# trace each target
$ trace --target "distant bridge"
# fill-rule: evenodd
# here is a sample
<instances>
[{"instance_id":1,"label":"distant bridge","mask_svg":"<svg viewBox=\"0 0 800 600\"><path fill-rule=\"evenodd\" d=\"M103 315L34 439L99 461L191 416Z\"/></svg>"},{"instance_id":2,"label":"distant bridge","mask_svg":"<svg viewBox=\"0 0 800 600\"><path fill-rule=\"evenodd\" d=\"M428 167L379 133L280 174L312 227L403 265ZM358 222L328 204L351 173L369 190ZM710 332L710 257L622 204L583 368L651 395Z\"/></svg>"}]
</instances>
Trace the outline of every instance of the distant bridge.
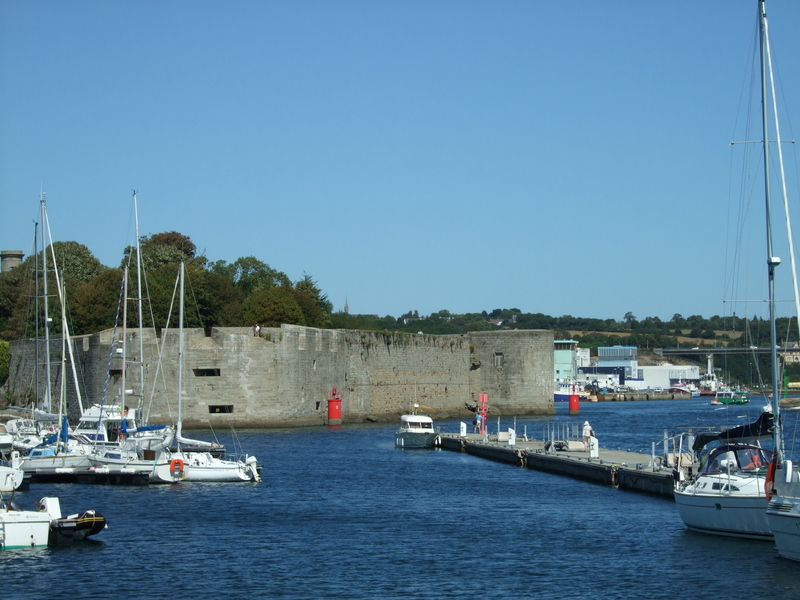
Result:
<instances>
[{"instance_id":1,"label":"distant bridge","mask_svg":"<svg viewBox=\"0 0 800 600\"><path fill-rule=\"evenodd\" d=\"M669 356L693 354L699 355L718 354L748 354L753 353L768 354L772 351L770 347L705 347L683 348L664 348L659 351L664 356ZM778 353L783 354L787 352L800 352L800 348L784 346L782 347L778 346Z\"/></svg>"}]
</instances>

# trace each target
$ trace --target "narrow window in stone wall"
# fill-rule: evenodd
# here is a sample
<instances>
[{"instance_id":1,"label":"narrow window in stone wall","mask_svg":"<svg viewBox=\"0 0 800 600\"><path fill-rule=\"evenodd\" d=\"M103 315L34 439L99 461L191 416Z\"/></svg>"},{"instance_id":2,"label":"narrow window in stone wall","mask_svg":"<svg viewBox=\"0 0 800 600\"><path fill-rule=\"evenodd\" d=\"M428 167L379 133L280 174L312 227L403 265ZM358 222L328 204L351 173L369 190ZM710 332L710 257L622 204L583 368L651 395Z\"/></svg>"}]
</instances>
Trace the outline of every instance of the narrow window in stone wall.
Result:
<instances>
[{"instance_id":1,"label":"narrow window in stone wall","mask_svg":"<svg viewBox=\"0 0 800 600\"><path fill-rule=\"evenodd\" d=\"M209 414L232 414L234 411L234 405L209 405Z\"/></svg>"},{"instance_id":2,"label":"narrow window in stone wall","mask_svg":"<svg viewBox=\"0 0 800 600\"><path fill-rule=\"evenodd\" d=\"M495 352L494 357L494 365L497 367L502 367L504 363L504 356L502 352Z\"/></svg>"},{"instance_id":3,"label":"narrow window in stone wall","mask_svg":"<svg viewBox=\"0 0 800 600\"><path fill-rule=\"evenodd\" d=\"M206 377L213 376L217 377L221 375L220 368L194 368L193 372L196 377Z\"/></svg>"}]
</instances>

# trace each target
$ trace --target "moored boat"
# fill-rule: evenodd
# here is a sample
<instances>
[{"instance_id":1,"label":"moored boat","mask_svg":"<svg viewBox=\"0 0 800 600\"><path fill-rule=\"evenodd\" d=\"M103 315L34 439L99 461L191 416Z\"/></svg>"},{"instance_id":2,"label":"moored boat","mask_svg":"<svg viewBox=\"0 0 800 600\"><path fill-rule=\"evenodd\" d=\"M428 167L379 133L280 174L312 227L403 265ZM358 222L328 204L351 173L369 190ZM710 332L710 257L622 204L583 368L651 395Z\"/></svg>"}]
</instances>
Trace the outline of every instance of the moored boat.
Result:
<instances>
[{"instance_id":1,"label":"moored boat","mask_svg":"<svg viewBox=\"0 0 800 600\"><path fill-rule=\"evenodd\" d=\"M100 514L93 510L62 517L59 499L55 497L46 497L39 500L36 511L22 510L12 501L0 503L0 549L34 548L80 541L98 533L106 527L106 519Z\"/></svg>"},{"instance_id":2,"label":"moored boat","mask_svg":"<svg viewBox=\"0 0 800 600\"><path fill-rule=\"evenodd\" d=\"M401 416L401 424L395 435L395 446L399 448L408 449L433 448L438 443L439 437L439 433L435 431L432 418L426 415L416 414L416 408L419 405L415 405L415 410L410 414L405 414Z\"/></svg>"}]
</instances>

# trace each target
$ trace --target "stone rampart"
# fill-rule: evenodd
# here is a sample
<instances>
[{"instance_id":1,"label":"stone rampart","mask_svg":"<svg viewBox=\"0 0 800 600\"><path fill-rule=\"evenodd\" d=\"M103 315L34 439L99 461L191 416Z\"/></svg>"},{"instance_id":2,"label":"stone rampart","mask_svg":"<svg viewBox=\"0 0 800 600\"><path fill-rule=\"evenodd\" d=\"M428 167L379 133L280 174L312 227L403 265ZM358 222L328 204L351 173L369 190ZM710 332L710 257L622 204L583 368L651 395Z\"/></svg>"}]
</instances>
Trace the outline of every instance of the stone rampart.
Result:
<instances>
[{"instance_id":1,"label":"stone rampart","mask_svg":"<svg viewBox=\"0 0 800 600\"><path fill-rule=\"evenodd\" d=\"M486 332L442 336L322 329L285 325L279 328L262 328L258 337L248 328L188 329L184 331L182 387L182 417L185 427L268 427L324 424L329 396L334 385L342 397L343 422L395 420L416 401L439 418L468 417L481 392L489 393L490 414L553 414L553 332L533 330ZM138 333L127 333L125 353L125 405L136 406L141 398L151 423L173 422L177 419L178 359L178 329L167 329L157 337L151 332L142 335L145 390L141 386ZM101 401L105 387L106 403L118 403L121 396L122 372L121 340L110 330L72 340L84 406ZM35 362L35 345L29 340L11 342L11 372L5 393L19 397L32 385ZM51 350L60 356L60 339L51 340ZM71 389L69 402L75 406L75 389ZM161 347L162 361L156 358Z\"/></svg>"}]
</instances>

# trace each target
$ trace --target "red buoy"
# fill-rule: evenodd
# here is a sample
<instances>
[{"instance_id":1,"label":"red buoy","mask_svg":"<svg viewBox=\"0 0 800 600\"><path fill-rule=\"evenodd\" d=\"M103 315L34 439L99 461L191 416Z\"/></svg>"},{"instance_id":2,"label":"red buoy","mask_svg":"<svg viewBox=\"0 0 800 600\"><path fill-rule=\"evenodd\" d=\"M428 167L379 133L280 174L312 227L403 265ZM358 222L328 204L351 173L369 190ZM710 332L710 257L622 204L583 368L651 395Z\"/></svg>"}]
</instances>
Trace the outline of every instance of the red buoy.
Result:
<instances>
[{"instance_id":1,"label":"red buoy","mask_svg":"<svg viewBox=\"0 0 800 600\"><path fill-rule=\"evenodd\" d=\"M332 392L331 397L327 399L328 405L328 425L340 425L342 422L342 413L341 398L334 385Z\"/></svg>"},{"instance_id":2,"label":"red buoy","mask_svg":"<svg viewBox=\"0 0 800 600\"><path fill-rule=\"evenodd\" d=\"M575 394L571 394L569 397L569 411L570 415L575 415L579 414L579 396Z\"/></svg>"},{"instance_id":3,"label":"red buoy","mask_svg":"<svg viewBox=\"0 0 800 600\"><path fill-rule=\"evenodd\" d=\"M572 392L569 396L569 415L579 415L579 396L575 392L575 385L573 384L572 388Z\"/></svg>"}]
</instances>

